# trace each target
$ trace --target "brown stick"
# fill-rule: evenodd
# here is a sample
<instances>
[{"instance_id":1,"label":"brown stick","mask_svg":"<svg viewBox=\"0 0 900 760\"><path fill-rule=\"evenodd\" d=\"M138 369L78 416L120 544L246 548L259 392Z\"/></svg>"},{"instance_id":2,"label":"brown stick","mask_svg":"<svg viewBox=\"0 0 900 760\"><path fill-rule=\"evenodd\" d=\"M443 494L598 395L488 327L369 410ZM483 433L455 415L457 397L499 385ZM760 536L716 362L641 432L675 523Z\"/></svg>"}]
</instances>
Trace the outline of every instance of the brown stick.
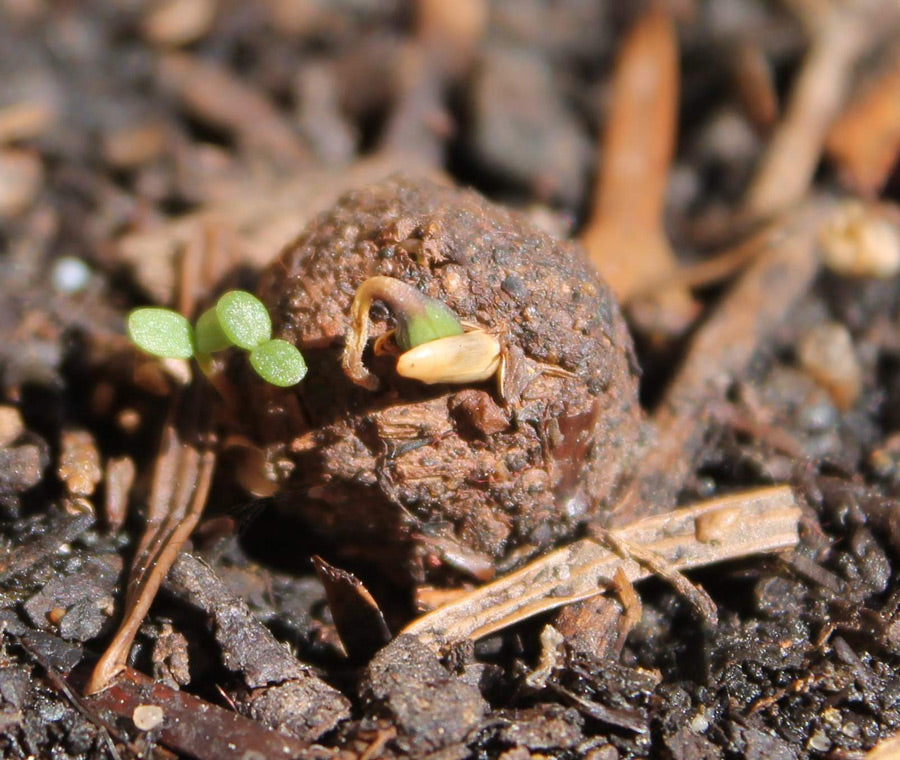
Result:
<instances>
[{"instance_id":1,"label":"brown stick","mask_svg":"<svg viewBox=\"0 0 900 760\"><path fill-rule=\"evenodd\" d=\"M900 44L894 51L888 64L875 76L832 125L827 137L826 150L838 166L843 179L856 191L869 197L877 194L889 177L900 156Z\"/></svg>"},{"instance_id":2,"label":"brown stick","mask_svg":"<svg viewBox=\"0 0 900 760\"><path fill-rule=\"evenodd\" d=\"M242 760L249 757L268 758L302 758L306 759L332 757L332 753L265 727L258 722L184 692L174 690L127 667L121 677L108 690L87 698L86 703L96 710L108 711L129 721L133 719L135 709L142 705L154 705L163 709L164 721L155 731L161 743L182 755L207 760Z\"/></svg>"},{"instance_id":3,"label":"brown stick","mask_svg":"<svg viewBox=\"0 0 900 760\"><path fill-rule=\"evenodd\" d=\"M860 13L852 3L843 8L836 3L813 3L823 7L816 14L816 25L811 46L790 95L784 117L774 134L745 196L743 212L749 218L765 218L801 201L807 193L820 158L828 128L839 111L849 87L853 66L866 49L870 38Z\"/></svg>"},{"instance_id":4,"label":"brown stick","mask_svg":"<svg viewBox=\"0 0 900 760\"><path fill-rule=\"evenodd\" d=\"M623 304L650 278L655 278L675 268L676 261L663 229L663 209L667 181L675 144L678 96L678 50L674 26L666 11L658 4L638 20L629 33L619 54L614 74L612 106L600 148L603 163L597 179L593 211L581 238L594 264ZM675 287L656 294L666 316L658 321L682 328L696 313L696 306L685 288Z\"/></svg>"},{"instance_id":5,"label":"brown stick","mask_svg":"<svg viewBox=\"0 0 900 760\"><path fill-rule=\"evenodd\" d=\"M132 564L123 620L114 638L96 665L86 687L86 693L91 694L104 689L126 666L132 643L147 613L166 574L199 520L206 502L215 463L215 455L212 451L200 452L191 445L180 442L172 427L168 426L164 432L164 442L155 475L146 527Z\"/></svg>"},{"instance_id":6,"label":"brown stick","mask_svg":"<svg viewBox=\"0 0 900 760\"><path fill-rule=\"evenodd\" d=\"M447 643L483 637L537 614L603 593L610 586L618 568L632 582L653 575L646 566L630 558L624 558L594 540L584 539L544 556L521 569L470 593L461 599L419 618L402 632L414 634L435 649ZM642 520L615 532L617 539L652 553L674 569L691 568L757 553L776 551L794 546L798 540L797 528L800 512L789 487L780 486L722 498Z\"/></svg>"}]
</instances>

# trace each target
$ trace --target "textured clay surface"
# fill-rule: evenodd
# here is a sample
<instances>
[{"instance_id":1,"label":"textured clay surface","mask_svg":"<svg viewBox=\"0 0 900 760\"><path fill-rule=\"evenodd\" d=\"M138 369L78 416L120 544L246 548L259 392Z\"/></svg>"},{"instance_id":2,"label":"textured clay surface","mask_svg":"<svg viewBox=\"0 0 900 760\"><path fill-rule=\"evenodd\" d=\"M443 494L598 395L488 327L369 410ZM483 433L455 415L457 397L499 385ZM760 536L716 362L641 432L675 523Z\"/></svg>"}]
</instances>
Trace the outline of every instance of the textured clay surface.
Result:
<instances>
[{"instance_id":1,"label":"textured clay surface","mask_svg":"<svg viewBox=\"0 0 900 760\"><path fill-rule=\"evenodd\" d=\"M271 310L276 333L301 347L311 368L305 382L289 392L254 387L257 432L277 453L287 483L282 500L350 556L373 561L401 576L434 577L449 568L488 578L496 562L518 547L542 548L568 534L608 502L642 427L632 344L614 298L585 261L581 249L537 230L523 217L489 203L476 194L410 178L398 178L351 193L315 221L263 274L258 291ZM469 386L425 385L395 375L392 358L366 355L366 364L381 380L375 393L355 386L341 372L341 353L355 289L374 274L395 277L446 303L465 321L474 322L498 337L506 349L507 365L502 392L493 381ZM394 327L388 311L377 304L372 311L375 336Z\"/></svg>"}]
</instances>

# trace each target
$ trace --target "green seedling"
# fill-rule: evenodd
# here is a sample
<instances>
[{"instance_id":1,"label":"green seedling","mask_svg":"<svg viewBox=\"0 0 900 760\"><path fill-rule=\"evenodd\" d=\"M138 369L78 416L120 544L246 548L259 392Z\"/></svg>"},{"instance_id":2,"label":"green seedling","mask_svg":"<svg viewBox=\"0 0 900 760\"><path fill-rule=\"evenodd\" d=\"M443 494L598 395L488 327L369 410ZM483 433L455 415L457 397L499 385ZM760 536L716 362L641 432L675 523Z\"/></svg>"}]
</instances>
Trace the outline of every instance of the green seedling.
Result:
<instances>
[{"instance_id":1,"label":"green seedling","mask_svg":"<svg viewBox=\"0 0 900 760\"><path fill-rule=\"evenodd\" d=\"M287 387L296 384L305 376L307 369L302 355L296 347L286 341L271 338L271 320L263 303L249 292L236 290L225 293L212 308L203 313L193 329L185 317L169 309L153 307L135 309L129 314L126 327L130 338L138 347L148 353L159 357L188 359L194 356L205 372L211 367L210 355L233 346L249 352L250 364L261 378L276 386Z\"/></svg>"}]
</instances>

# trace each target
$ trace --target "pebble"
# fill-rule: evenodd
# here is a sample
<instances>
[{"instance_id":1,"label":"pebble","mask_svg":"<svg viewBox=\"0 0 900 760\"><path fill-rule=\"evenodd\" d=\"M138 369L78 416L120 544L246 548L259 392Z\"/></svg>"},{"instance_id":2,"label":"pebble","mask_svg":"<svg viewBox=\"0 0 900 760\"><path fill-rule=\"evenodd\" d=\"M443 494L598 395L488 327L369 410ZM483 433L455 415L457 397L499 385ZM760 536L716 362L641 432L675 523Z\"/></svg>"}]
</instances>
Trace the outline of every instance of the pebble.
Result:
<instances>
[{"instance_id":1,"label":"pebble","mask_svg":"<svg viewBox=\"0 0 900 760\"><path fill-rule=\"evenodd\" d=\"M65 255L56 261L51 272L51 280L54 288L58 293L73 294L84 290L90 279L91 271L87 264L80 258Z\"/></svg>"},{"instance_id":2,"label":"pebble","mask_svg":"<svg viewBox=\"0 0 900 760\"><path fill-rule=\"evenodd\" d=\"M133 712L132 719L136 728L142 731L149 731L161 725L165 716L163 709L156 705L138 705Z\"/></svg>"},{"instance_id":3,"label":"pebble","mask_svg":"<svg viewBox=\"0 0 900 760\"><path fill-rule=\"evenodd\" d=\"M900 231L874 209L854 200L843 203L820 231L819 238L823 251L825 265L837 274L849 277L890 278L900 272Z\"/></svg>"},{"instance_id":4,"label":"pebble","mask_svg":"<svg viewBox=\"0 0 900 760\"><path fill-rule=\"evenodd\" d=\"M827 390L841 410L845 410L853 406L859 396L862 385L862 371L854 347L852 337L844 325L834 322L825 322L814 327L803 336L798 346L798 357L801 366L813 379Z\"/></svg>"},{"instance_id":5,"label":"pebble","mask_svg":"<svg viewBox=\"0 0 900 760\"><path fill-rule=\"evenodd\" d=\"M6 447L13 443L24 431L24 422L18 409L12 406L6 405L0 406L0 448Z\"/></svg>"}]
</instances>

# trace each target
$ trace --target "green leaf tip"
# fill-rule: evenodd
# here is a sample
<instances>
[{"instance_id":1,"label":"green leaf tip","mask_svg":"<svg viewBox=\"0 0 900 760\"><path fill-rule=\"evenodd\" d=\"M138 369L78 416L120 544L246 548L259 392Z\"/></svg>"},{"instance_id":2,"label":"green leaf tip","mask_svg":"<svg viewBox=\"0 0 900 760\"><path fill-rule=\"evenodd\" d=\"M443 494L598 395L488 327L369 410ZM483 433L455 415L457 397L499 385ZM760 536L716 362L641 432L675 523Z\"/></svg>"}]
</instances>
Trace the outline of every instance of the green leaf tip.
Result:
<instances>
[{"instance_id":1,"label":"green leaf tip","mask_svg":"<svg viewBox=\"0 0 900 760\"><path fill-rule=\"evenodd\" d=\"M272 339L264 342L252 350L249 357L250 363L259 376L271 384L280 387L288 387L299 383L307 373L307 366L300 351L292 344L282 339Z\"/></svg>"},{"instance_id":2,"label":"green leaf tip","mask_svg":"<svg viewBox=\"0 0 900 760\"><path fill-rule=\"evenodd\" d=\"M420 345L441 338L462 334L464 331L453 311L442 303L436 300L428 298L424 303L422 310L408 315L403 319L398 319L398 328L395 335L395 340L400 350L407 351Z\"/></svg>"},{"instance_id":3,"label":"green leaf tip","mask_svg":"<svg viewBox=\"0 0 900 760\"><path fill-rule=\"evenodd\" d=\"M215 311L221 330L232 344L249 351L259 346L270 339L272 328L270 316L264 304L249 292L236 290L225 293L218 301L215 307Z\"/></svg>"},{"instance_id":4,"label":"green leaf tip","mask_svg":"<svg viewBox=\"0 0 900 760\"><path fill-rule=\"evenodd\" d=\"M172 310L158 307L142 307L131 311L127 318L126 325L127 333L134 344L144 351L158 357L187 359L194 355L193 332L189 322L185 317Z\"/></svg>"}]
</instances>

